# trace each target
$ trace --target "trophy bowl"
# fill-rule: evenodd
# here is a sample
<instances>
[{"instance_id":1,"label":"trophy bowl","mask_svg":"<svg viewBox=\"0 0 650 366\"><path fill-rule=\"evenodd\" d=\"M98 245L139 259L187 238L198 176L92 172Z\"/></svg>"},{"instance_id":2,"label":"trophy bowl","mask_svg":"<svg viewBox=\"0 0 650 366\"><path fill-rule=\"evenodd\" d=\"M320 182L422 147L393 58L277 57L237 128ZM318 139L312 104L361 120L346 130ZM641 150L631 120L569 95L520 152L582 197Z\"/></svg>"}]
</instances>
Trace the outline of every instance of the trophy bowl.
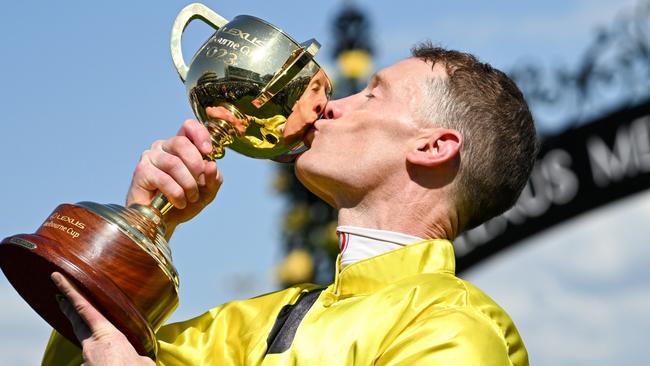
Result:
<instances>
[{"instance_id":1,"label":"trophy bowl","mask_svg":"<svg viewBox=\"0 0 650 366\"><path fill-rule=\"evenodd\" d=\"M158 194L149 205L133 204L127 207L89 202L59 205L34 234L19 234L7 237L0 244L0 266L11 284L33 309L61 334L74 343L79 344L66 317L60 312L57 302L58 291L49 278L54 270L63 273L131 342L139 354L155 358L157 347L155 333L177 306L179 279L165 235L166 230L164 216L173 207L164 195ZM190 104L198 120L205 125L212 137L213 151L205 159L218 159L224 155L226 147L250 157L288 161L306 149L300 138L310 123L314 122L323 111L331 93L331 83L314 58L320 46L314 39L299 44L281 30L265 21L252 16L240 15L229 22L202 4L195 3L187 6L179 12L172 28L171 51L175 67L186 87ZM197 51L189 66L185 64L181 50L182 34L189 23L198 18L217 30ZM208 117L207 108L223 108L235 117L229 122Z\"/></svg>"},{"instance_id":2,"label":"trophy bowl","mask_svg":"<svg viewBox=\"0 0 650 366\"><path fill-rule=\"evenodd\" d=\"M222 143L216 142L212 158L220 158L223 153L222 145L245 155L258 158L277 158L283 155L294 155L304 150L304 145L298 140L286 135L287 126L295 127L312 121L303 120L299 112L294 110L297 102L306 109L319 105L323 108L331 93L330 81L313 58L320 46L316 40L310 40L299 44L281 30L261 19L247 15L239 15L226 24L215 19L208 22L219 30L196 52L189 67L184 65L179 42L172 36L172 53L177 70L186 87L192 108L197 118L211 130L227 136ZM215 122L206 115L206 108L223 106L237 117L238 123L234 125L223 125L223 121Z\"/></svg>"}]
</instances>

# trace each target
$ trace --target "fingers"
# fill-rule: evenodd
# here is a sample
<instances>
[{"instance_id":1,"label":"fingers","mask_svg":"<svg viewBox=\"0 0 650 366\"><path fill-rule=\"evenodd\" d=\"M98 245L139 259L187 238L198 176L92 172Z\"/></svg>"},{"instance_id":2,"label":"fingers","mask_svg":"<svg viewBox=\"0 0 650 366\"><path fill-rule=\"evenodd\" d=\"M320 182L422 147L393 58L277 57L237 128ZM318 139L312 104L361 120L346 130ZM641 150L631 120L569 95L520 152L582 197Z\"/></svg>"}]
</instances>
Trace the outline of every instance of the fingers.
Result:
<instances>
[{"instance_id":1,"label":"fingers","mask_svg":"<svg viewBox=\"0 0 650 366\"><path fill-rule=\"evenodd\" d=\"M201 191L201 195L204 200L205 204L211 202L215 197L219 189L223 182L223 178L220 173L215 162L211 161L204 161L205 166L204 169L204 174L200 178L199 184L203 183L202 184Z\"/></svg>"},{"instance_id":2,"label":"fingers","mask_svg":"<svg viewBox=\"0 0 650 366\"><path fill-rule=\"evenodd\" d=\"M114 326L91 304L79 292L64 276L57 272L53 272L51 276L52 280L62 294L57 296L57 300L62 311L69 320L73 328L74 333L81 342L89 338L94 334L114 330Z\"/></svg>"},{"instance_id":3,"label":"fingers","mask_svg":"<svg viewBox=\"0 0 650 366\"><path fill-rule=\"evenodd\" d=\"M187 204L197 202L200 197L200 187L205 181L205 166L203 155L211 152L212 144L208 130L197 121L187 120L180 129L178 135L167 140L160 140L153 143L150 149L143 152L139 163L136 167L127 199L127 204L138 203L147 205L158 191L162 192L176 208L185 208Z\"/></svg>"},{"instance_id":4,"label":"fingers","mask_svg":"<svg viewBox=\"0 0 650 366\"><path fill-rule=\"evenodd\" d=\"M138 164L134 172L132 182L127 199L127 204L137 203L144 204L148 204L156 193L160 190L177 208L184 208L189 200L195 200L198 194L198 187L189 168L185 166L183 160L179 157L163 150L162 145L163 141L156 141L149 150L144 151Z\"/></svg>"},{"instance_id":5,"label":"fingers","mask_svg":"<svg viewBox=\"0 0 650 366\"><path fill-rule=\"evenodd\" d=\"M234 127L239 134L244 134L246 130L246 125L241 119L237 118L229 111L223 107L220 106L216 107L206 107L206 113L209 118L214 120L219 119L223 120L229 123L233 127Z\"/></svg>"},{"instance_id":6,"label":"fingers","mask_svg":"<svg viewBox=\"0 0 650 366\"><path fill-rule=\"evenodd\" d=\"M60 309L63 313L68 319L72 326L73 331L80 343L92 336L92 333L89 328L85 322L81 317L75 310L74 306L69 302L65 296L59 294L57 297L58 304Z\"/></svg>"},{"instance_id":7,"label":"fingers","mask_svg":"<svg viewBox=\"0 0 650 366\"><path fill-rule=\"evenodd\" d=\"M71 322L75 335L79 340L83 348L82 354L84 361L83 365L155 365L153 361L147 357L140 356L129 342L125 335L116 328L91 304L79 292L69 280L59 273L55 272L50 275L52 280L63 295L57 295L57 300L62 311Z\"/></svg>"},{"instance_id":8,"label":"fingers","mask_svg":"<svg viewBox=\"0 0 650 366\"><path fill-rule=\"evenodd\" d=\"M232 124L237 122L238 120L230 111L225 108L221 106L213 107L206 107L206 113L209 118L214 119L221 119L226 121Z\"/></svg>"},{"instance_id":9,"label":"fingers","mask_svg":"<svg viewBox=\"0 0 650 366\"><path fill-rule=\"evenodd\" d=\"M197 214L205 205L213 200L223 180L220 175L215 163L204 161L203 156L211 152L212 146L212 141L209 133L203 125L196 121L188 120L179 128L178 135L167 140L160 140L153 143L149 150L144 151L134 172L132 182L127 197L127 206L134 203L149 204L155 195L159 192L163 193L176 208L184 209L191 205L191 210L186 210L179 222L183 222ZM221 116L228 114L233 119L232 114L222 107L214 108Z\"/></svg>"},{"instance_id":10,"label":"fingers","mask_svg":"<svg viewBox=\"0 0 650 366\"><path fill-rule=\"evenodd\" d=\"M210 135L207 129L202 124L195 120L186 120L178 131L177 136L183 136L190 140L198 149L202 155L208 155L212 150L212 144Z\"/></svg>"},{"instance_id":11,"label":"fingers","mask_svg":"<svg viewBox=\"0 0 650 366\"><path fill-rule=\"evenodd\" d=\"M145 153L143 158L148 160L154 169L150 184L156 187L172 201L177 207L182 208L186 206L187 202L193 203L197 201L199 197L199 189L198 180L204 169L204 163L202 155L196 147L185 136L178 136L162 142L154 143L151 150Z\"/></svg>"}]
</instances>

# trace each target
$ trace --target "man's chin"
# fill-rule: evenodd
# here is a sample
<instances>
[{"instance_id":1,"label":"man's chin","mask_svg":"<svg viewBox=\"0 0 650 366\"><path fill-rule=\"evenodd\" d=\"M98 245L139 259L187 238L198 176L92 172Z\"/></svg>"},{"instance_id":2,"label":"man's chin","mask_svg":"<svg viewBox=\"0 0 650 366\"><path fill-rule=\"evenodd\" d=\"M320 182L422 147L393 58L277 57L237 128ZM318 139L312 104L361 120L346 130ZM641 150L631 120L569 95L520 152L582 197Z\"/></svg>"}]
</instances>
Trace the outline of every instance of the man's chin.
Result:
<instances>
[{"instance_id":1,"label":"man's chin","mask_svg":"<svg viewBox=\"0 0 650 366\"><path fill-rule=\"evenodd\" d=\"M319 158L314 149L310 148L297 155L294 161L295 166L296 170L301 169L305 174L310 175L314 174L320 168L322 168L322 162Z\"/></svg>"},{"instance_id":2,"label":"man's chin","mask_svg":"<svg viewBox=\"0 0 650 366\"><path fill-rule=\"evenodd\" d=\"M301 183L304 186L308 189L313 192L314 191L310 188L311 184L309 183L315 180L317 175L315 169L319 168L318 167L318 163L311 158L313 157L310 150L307 150L299 155L296 159L294 163L294 172L297 178Z\"/></svg>"},{"instance_id":3,"label":"man's chin","mask_svg":"<svg viewBox=\"0 0 650 366\"><path fill-rule=\"evenodd\" d=\"M335 208L333 197L325 192L329 191L329 189L325 183L328 179L324 179L323 172L318 170L323 167L318 161L314 161L315 156L308 149L296 159L294 166L294 172L296 177L305 188L331 206Z\"/></svg>"}]
</instances>

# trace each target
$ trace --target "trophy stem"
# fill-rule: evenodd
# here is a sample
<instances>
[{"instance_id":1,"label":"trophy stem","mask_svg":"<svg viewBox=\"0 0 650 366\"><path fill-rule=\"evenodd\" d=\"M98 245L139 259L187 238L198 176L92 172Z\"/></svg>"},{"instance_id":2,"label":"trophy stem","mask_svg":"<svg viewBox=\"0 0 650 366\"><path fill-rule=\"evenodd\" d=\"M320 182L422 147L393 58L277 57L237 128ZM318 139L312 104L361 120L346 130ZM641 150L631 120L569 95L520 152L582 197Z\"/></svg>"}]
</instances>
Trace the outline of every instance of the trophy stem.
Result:
<instances>
[{"instance_id":1,"label":"trophy stem","mask_svg":"<svg viewBox=\"0 0 650 366\"><path fill-rule=\"evenodd\" d=\"M223 157L225 153L225 146L233 143L234 137L238 135L237 131L231 124L224 120L218 119L210 119L204 123L211 136L213 147L212 151L206 156L206 160L214 161Z\"/></svg>"},{"instance_id":2,"label":"trophy stem","mask_svg":"<svg viewBox=\"0 0 650 366\"><path fill-rule=\"evenodd\" d=\"M150 204L151 207L159 212L160 212L161 216L166 214L173 206L169 201L166 196L159 192L153 199Z\"/></svg>"}]
</instances>

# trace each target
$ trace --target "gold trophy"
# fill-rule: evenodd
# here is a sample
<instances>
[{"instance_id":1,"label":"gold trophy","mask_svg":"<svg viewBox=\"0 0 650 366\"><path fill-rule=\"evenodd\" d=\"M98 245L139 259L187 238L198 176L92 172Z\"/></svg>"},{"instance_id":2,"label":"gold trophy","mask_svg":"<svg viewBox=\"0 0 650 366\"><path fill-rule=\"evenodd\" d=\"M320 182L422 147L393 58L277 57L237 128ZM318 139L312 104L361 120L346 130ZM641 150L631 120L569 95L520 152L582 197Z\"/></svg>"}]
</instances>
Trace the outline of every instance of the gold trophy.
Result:
<instances>
[{"instance_id":1,"label":"gold trophy","mask_svg":"<svg viewBox=\"0 0 650 366\"><path fill-rule=\"evenodd\" d=\"M60 312L56 300L57 291L48 276L55 271L65 274L114 325L124 333L140 354L155 358L157 347L155 332L178 305L178 274L172 263L170 247L164 237L165 229L163 217L173 206L159 193L149 205L134 204L127 207L86 202L59 205L34 234L19 234L5 238L0 245L0 267L16 290L50 325L71 341L77 342L67 318ZM171 50L174 64L187 89L190 103L195 114L211 133L214 150L205 159L220 159L226 146L249 157L287 161L306 149L297 135L310 121L305 120L304 109L323 109L331 93L331 83L313 57L321 47L314 39L299 44L280 29L256 17L241 14L229 22L202 4L195 3L187 6L177 15L171 34ZM187 67L181 51L181 37L187 25L195 19L200 19L216 29L216 33L204 43ZM236 117L237 124L208 118L205 109L210 107L223 107Z\"/></svg>"}]
</instances>

